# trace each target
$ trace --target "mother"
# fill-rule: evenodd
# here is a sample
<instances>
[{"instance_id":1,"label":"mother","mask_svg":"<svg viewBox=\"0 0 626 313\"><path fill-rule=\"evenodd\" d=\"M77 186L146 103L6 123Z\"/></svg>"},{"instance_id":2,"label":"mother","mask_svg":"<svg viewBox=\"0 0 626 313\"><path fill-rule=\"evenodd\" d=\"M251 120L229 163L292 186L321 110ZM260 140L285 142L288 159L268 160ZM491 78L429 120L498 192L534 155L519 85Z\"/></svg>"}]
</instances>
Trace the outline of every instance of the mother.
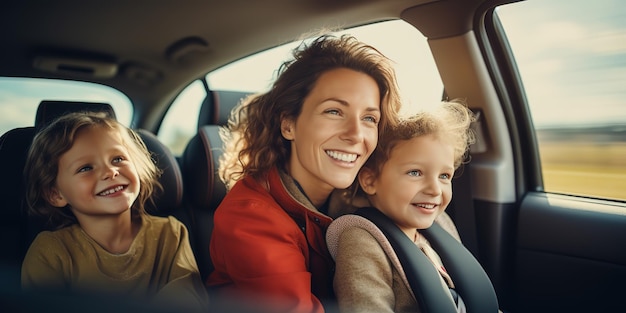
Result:
<instances>
[{"instance_id":1,"label":"mother","mask_svg":"<svg viewBox=\"0 0 626 313\"><path fill-rule=\"evenodd\" d=\"M324 238L326 230L332 219L329 215L329 199L333 190L347 188L352 184L360 168L376 147L379 133L396 122L400 102L394 69L390 61L374 48L348 35L338 37L323 35L294 49L293 58L279 68L278 77L269 91L248 99L234 112L225 135L226 148L220 169L221 178L231 187L215 214L210 250L215 269L206 283L222 295L255 302L261 301L274 312L325 312L322 303L333 304L332 277L333 261L328 252Z\"/></svg>"}]
</instances>

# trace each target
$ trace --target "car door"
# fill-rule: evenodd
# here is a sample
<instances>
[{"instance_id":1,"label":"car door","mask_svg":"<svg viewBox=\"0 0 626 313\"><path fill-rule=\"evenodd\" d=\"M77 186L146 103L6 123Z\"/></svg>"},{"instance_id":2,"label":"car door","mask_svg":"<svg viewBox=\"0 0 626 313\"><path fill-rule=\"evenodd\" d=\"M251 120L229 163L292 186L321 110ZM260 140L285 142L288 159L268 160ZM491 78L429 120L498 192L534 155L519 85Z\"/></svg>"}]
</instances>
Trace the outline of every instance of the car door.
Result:
<instances>
[{"instance_id":1,"label":"car door","mask_svg":"<svg viewBox=\"0 0 626 313\"><path fill-rule=\"evenodd\" d=\"M485 15L483 39L484 53L490 54L492 77L502 79L495 84L506 109L515 166L517 205L510 223L500 226L510 227L509 262L503 264L509 273L507 307L513 312L624 312L623 294L626 289L626 249L623 242L626 237L626 83L626 9L619 1L603 0L599 1L529 0L498 7Z\"/></svg>"},{"instance_id":2,"label":"car door","mask_svg":"<svg viewBox=\"0 0 626 313\"><path fill-rule=\"evenodd\" d=\"M449 98L463 98L480 117L475 126L477 141L471 148L471 157L454 184L453 206L448 209L458 228L464 243L479 260L493 282L501 309L506 312L625 312L622 295L626 289L626 250L623 243L626 233L626 80L626 7L617 0L536 0L516 1L501 0L497 1L445 1L433 2L405 10L401 17L421 31L427 39Z\"/></svg>"}]
</instances>

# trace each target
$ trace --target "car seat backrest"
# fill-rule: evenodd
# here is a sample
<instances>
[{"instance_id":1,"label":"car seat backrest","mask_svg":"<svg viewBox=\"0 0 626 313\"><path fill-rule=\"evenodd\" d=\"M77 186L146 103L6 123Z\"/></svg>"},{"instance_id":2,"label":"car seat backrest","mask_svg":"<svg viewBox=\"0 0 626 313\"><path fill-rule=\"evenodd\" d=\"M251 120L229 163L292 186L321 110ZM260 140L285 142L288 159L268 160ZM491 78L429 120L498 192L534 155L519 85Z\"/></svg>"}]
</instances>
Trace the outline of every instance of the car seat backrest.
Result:
<instances>
[{"instance_id":1,"label":"car seat backrest","mask_svg":"<svg viewBox=\"0 0 626 313\"><path fill-rule=\"evenodd\" d=\"M219 125L204 125L199 128L197 134L189 141L181 158L186 188L186 198L194 209L205 211L214 210L219 204L226 192L225 186L221 181L218 174L219 159L223 151L222 146L222 141L219 135Z\"/></svg>"},{"instance_id":2,"label":"car seat backrest","mask_svg":"<svg viewBox=\"0 0 626 313\"><path fill-rule=\"evenodd\" d=\"M21 264L25 254L36 234L45 229L44 222L39 218L27 215L25 203L25 184L23 180L23 171L28 150L36 133L56 118L66 113L87 111L104 112L115 119L115 112L109 104L103 103L74 102L68 101L42 101L38 107L34 126L13 129L0 136L0 163L5 165L4 174L13 179L12 183L0 189L0 199L3 216L0 223L0 227L2 238L13 238L5 243L0 261L1 271L6 284L10 286L19 287ZM142 137L148 149L152 153L157 165L163 172L159 180L163 187L163 192L155 196L154 205L148 202L146 210L153 214L163 216L174 215L184 223L189 221L188 212L182 209L183 186L181 170L176 160L167 147L162 144L153 134L145 130L137 130L138 134Z\"/></svg>"},{"instance_id":3,"label":"car seat backrest","mask_svg":"<svg viewBox=\"0 0 626 313\"><path fill-rule=\"evenodd\" d=\"M189 142L181 157L181 163L185 187L185 198L192 213L195 242L196 248L195 253L201 275L204 280L213 269L212 263L209 252L209 246L213 225L213 218L215 210L226 193L226 189L219 177L218 172L219 159L222 153L222 141L219 136L219 125L206 125L200 127L197 133Z\"/></svg>"},{"instance_id":4,"label":"car seat backrest","mask_svg":"<svg viewBox=\"0 0 626 313\"><path fill-rule=\"evenodd\" d=\"M163 189L153 195L153 202L149 201L146 204L146 211L151 214L159 216L174 216L179 220L187 227L190 235L192 231L192 224L189 210L185 207L183 198L184 196L184 185L182 171L176 158L172 153L170 149L161 142L156 135L149 131L144 129L137 129L136 131L140 136L146 145L158 167L162 172L159 181ZM190 239L193 248L194 248L192 240Z\"/></svg>"},{"instance_id":5,"label":"car seat backrest","mask_svg":"<svg viewBox=\"0 0 626 313\"><path fill-rule=\"evenodd\" d=\"M226 125L232 109L253 93L247 92L219 90L212 90L205 98L201 106L201 107L198 119L198 126L209 125Z\"/></svg>"},{"instance_id":6,"label":"car seat backrest","mask_svg":"<svg viewBox=\"0 0 626 313\"><path fill-rule=\"evenodd\" d=\"M159 192L154 195L154 203L148 202L145 209L152 214L161 216L174 215L183 221L188 218L183 216L184 210L181 212L183 205L183 179L181 170L177 160L170 150L158 139L156 135L149 131L144 129L137 129L136 131L145 143L147 148L151 153L154 160L157 166L162 172L159 181L163 188L162 192Z\"/></svg>"},{"instance_id":7,"label":"car seat backrest","mask_svg":"<svg viewBox=\"0 0 626 313\"><path fill-rule=\"evenodd\" d=\"M5 182L0 190L0 208L2 216L0 220L0 235L3 240L3 246L0 253L0 275L3 287L8 288L13 288L20 285L20 274L21 262L32 239L29 235L28 220L26 212L23 208L24 183L22 183L23 171L28 150L34 136L34 126L9 130L0 137L0 163L3 167L2 172Z\"/></svg>"},{"instance_id":8,"label":"car seat backrest","mask_svg":"<svg viewBox=\"0 0 626 313\"><path fill-rule=\"evenodd\" d=\"M213 268L209 252L209 246L213 224L213 217L215 210L222 200L226 193L226 188L218 174L219 160L223 152L223 143L219 134L221 127L226 125L231 111L250 93L230 91L211 91L202 105L198 122L198 132L189 141L180 159L183 173L185 189L185 198L192 213L196 249L195 250L199 268L203 278L206 278Z\"/></svg>"}]
</instances>

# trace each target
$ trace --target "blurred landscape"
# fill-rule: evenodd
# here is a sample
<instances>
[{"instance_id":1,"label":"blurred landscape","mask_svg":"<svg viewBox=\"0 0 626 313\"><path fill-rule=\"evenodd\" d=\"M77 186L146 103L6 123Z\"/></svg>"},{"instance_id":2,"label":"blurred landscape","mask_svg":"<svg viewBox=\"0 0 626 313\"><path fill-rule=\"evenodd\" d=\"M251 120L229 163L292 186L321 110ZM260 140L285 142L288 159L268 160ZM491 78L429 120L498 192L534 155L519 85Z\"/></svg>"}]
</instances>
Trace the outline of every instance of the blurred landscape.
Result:
<instances>
[{"instance_id":1,"label":"blurred landscape","mask_svg":"<svg viewBox=\"0 0 626 313\"><path fill-rule=\"evenodd\" d=\"M541 162L542 160L544 185L545 191L596 197L603 197L620 200L626 200L626 124L578 128L538 129L537 133Z\"/></svg>"}]
</instances>

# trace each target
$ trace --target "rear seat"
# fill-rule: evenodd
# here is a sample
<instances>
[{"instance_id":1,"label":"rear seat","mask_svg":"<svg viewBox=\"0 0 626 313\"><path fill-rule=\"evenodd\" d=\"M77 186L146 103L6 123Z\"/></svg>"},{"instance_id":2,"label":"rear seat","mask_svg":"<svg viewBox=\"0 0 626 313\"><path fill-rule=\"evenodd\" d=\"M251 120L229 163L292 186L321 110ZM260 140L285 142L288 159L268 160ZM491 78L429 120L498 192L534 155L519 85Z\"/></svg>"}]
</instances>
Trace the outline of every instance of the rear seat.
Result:
<instances>
[{"instance_id":1,"label":"rear seat","mask_svg":"<svg viewBox=\"0 0 626 313\"><path fill-rule=\"evenodd\" d=\"M164 193L156 197L155 206L148 205L147 210L152 214L162 216L173 215L183 222L189 229L191 242L203 279L214 269L209 254L209 245L213 222L213 214L227 190L217 174L219 158L222 152L222 142L219 136L219 127L226 125L231 111L238 103L251 93L227 91L212 91L203 104L198 122L199 127L198 132L189 142L185 151L178 161L164 145L151 133L145 130L136 130L145 142L149 150L154 153L158 165L164 172L160 180L164 188ZM21 264L27 250L37 233L45 229L41 220L26 214L24 198L23 170L28 149L37 131L57 116L75 111L102 111L116 117L112 108L109 104L65 101L41 101L34 126L13 129L0 136L0 163L5 166L4 172L5 177L13 178L12 182L0 189L0 207L4 210L3 217L0 221L0 235L6 239L0 257L0 275L2 279L2 288L19 289Z\"/></svg>"},{"instance_id":2,"label":"rear seat","mask_svg":"<svg viewBox=\"0 0 626 313\"><path fill-rule=\"evenodd\" d=\"M32 238L26 213L22 208L23 202L24 186L22 182L23 173L27 152L34 135L34 126L9 130L0 137L0 163L3 167L2 173L5 178L5 182L0 190L0 209L2 209L2 217L0 221L0 236L3 240L0 258L0 269L1 285L3 289L13 290L20 285L20 273L21 263Z\"/></svg>"},{"instance_id":3,"label":"rear seat","mask_svg":"<svg viewBox=\"0 0 626 313\"><path fill-rule=\"evenodd\" d=\"M115 118L115 114L110 104L63 101L42 101L38 108L34 126L13 129L0 136L0 164L4 165L3 175L13 179L10 184L0 189L0 208L4 210L0 225L1 236L5 239L0 260L2 283L1 287L16 290L20 288L21 264L27 250L37 233L45 229L43 221L39 219L26 214L25 198L23 178L23 170L27 153L35 134L56 117L70 112L87 111L104 112ZM155 197L155 205L148 204L146 210L152 214L162 216L173 215L187 225L190 221L188 211L182 209L183 195L182 173L176 160L167 147L162 144L152 133L144 130L137 130L139 134L155 157L157 164L163 171L160 181L164 188L164 192Z\"/></svg>"},{"instance_id":4,"label":"rear seat","mask_svg":"<svg viewBox=\"0 0 626 313\"><path fill-rule=\"evenodd\" d=\"M198 126L211 125L218 125L222 126L226 125L232 111L234 107L240 103L243 99L252 94L249 92L245 92L221 90L214 90L209 92L209 93L202 104L198 119Z\"/></svg>"},{"instance_id":5,"label":"rear seat","mask_svg":"<svg viewBox=\"0 0 626 313\"><path fill-rule=\"evenodd\" d=\"M231 110L251 93L228 91L212 91L202 105L198 122L199 127L196 135L190 139L180 159L184 179L186 204L189 208L192 219L194 242L192 243L202 278L206 279L213 267L209 252L209 246L213 225L213 217L215 210L225 195L226 189L218 174L219 159L223 152L222 141L219 135L220 127L226 126Z\"/></svg>"}]
</instances>

